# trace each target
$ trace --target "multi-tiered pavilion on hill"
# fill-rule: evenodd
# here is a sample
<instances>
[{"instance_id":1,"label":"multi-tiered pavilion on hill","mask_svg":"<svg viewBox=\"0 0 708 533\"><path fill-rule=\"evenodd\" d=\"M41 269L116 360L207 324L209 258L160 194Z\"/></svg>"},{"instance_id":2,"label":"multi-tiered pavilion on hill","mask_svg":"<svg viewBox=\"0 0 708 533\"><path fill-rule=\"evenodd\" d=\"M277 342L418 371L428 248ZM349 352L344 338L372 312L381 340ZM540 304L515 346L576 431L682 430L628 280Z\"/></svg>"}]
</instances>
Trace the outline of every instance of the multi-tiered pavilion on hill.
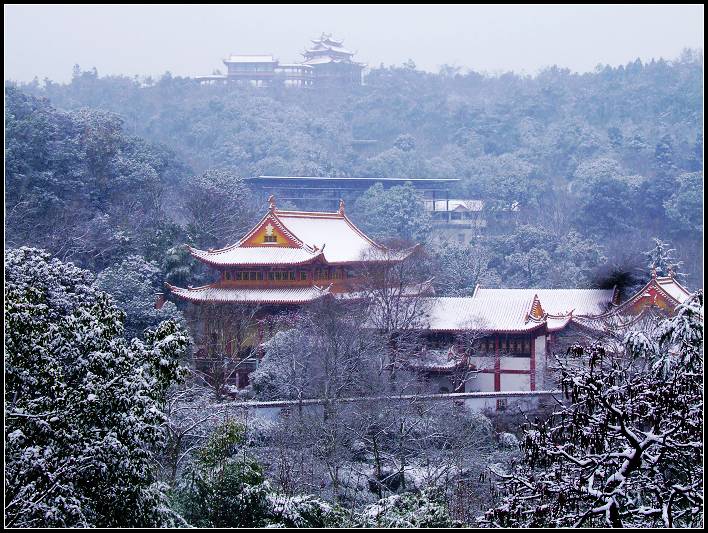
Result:
<instances>
[{"instance_id":1,"label":"multi-tiered pavilion on hill","mask_svg":"<svg viewBox=\"0 0 708 533\"><path fill-rule=\"evenodd\" d=\"M314 71L314 85L319 87L334 86L360 85L364 65L353 60L354 52L343 47L343 41L334 39L331 34L323 34L319 38L311 41L312 45L303 53L304 59L303 64L313 67Z\"/></svg>"}]
</instances>

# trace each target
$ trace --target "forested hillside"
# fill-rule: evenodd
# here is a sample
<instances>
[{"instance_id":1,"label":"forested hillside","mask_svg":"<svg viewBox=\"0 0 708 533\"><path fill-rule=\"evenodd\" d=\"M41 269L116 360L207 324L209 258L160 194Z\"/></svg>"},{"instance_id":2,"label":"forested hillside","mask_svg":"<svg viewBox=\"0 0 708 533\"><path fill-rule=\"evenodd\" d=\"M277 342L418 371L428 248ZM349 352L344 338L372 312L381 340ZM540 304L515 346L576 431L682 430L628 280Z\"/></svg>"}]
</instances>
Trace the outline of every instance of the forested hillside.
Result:
<instances>
[{"instance_id":1,"label":"forested hillside","mask_svg":"<svg viewBox=\"0 0 708 533\"><path fill-rule=\"evenodd\" d=\"M606 270L645 267L639 252L650 249L652 236L672 241L693 286L699 283L702 258L700 239L702 232L702 53L687 51L675 61L634 62L616 68L599 66L594 73L578 74L554 67L532 76L509 74L491 76L445 68L435 75L417 70L412 61L400 67L373 68L362 87L325 91L201 86L192 80L165 75L157 81L103 76L76 68L71 83L62 85L48 81L18 87L24 93L45 97L61 113L31 99L18 108L20 95L11 91L7 104L25 132L11 120L8 127L9 176L31 172L14 167L15 152L32 149L39 181L47 171L42 150L52 135L68 136L61 146L67 160L77 154L71 143L81 143L82 170L67 169L67 180L72 183L105 164L110 205L124 201L114 189L151 180L151 187L140 187L143 197L159 183L172 220L185 225L173 208L184 203L176 179L218 168L238 176L262 174L405 177L454 177L462 179L455 195L485 200L490 208L519 202L521 232L548 235L499 252L496 242L486 242L494 272L489 278L505 285L543 284L543 275L524 274L504 263L512 253L536 271L552 270L562 259L555 249L577 240L591 244L593 256L607 258ZM94 135L122 155L117 159L103 153L104 162L91 160L91 141L84 146L85 137ZM588 271L578 279L548 279L548 283L598 283L605 272ZM39 138L39 150L21 144ZM12 230L15 205L9 204L9 225ZM166 148L149 147L133 135ZM57 122L47 131L54 112ZM131 195L132 202L147 202Z\"/></svg>"}]
</instances>

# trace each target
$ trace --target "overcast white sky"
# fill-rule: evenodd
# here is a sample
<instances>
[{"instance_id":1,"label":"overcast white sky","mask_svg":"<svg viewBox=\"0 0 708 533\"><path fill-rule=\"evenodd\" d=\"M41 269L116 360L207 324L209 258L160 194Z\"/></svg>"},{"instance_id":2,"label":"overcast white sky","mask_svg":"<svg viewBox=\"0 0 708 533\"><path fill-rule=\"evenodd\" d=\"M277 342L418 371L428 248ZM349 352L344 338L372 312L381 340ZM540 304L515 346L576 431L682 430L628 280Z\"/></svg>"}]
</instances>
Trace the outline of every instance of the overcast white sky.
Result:
<instances>
[{"instance_id":1,"label":"overcast white sky","mask_svg":"<svg viewBox=\"0 0 708 533\"><path fill-rule=\"evenodd\" d=\"M100 74L159 75L169 70L175 75L202 75L222 67L221 59L231 53L271 53L284 62L297 61L308 40L328 31L345 40L346 47L358 52L356 58L371 66L400 64L412 58L419 68L436 71L442 63L493 73L511 70L533 74L544 67L555 64L577 71L591 71L598 63L618 65L634 59L675 58L684 47L703 48L703 5L531 6L388 5L384 6L321 5L251 5L223 6L211 5L87 6L83 5L43 6L5 5L5 79L28 81L36 76L62 82L70 79L73 64L79 63L84 70L95 66Z\"/></svg>"}]
</instances>

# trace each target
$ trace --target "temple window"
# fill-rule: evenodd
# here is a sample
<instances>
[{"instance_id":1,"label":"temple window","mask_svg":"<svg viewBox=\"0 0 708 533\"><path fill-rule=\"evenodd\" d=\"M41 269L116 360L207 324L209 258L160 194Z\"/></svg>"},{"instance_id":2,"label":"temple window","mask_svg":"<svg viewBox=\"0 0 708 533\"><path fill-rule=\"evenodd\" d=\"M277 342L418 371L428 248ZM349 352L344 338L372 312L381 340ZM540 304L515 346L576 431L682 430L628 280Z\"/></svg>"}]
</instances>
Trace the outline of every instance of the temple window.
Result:
<instances>
[{"instance_id":1,"label":"temple window","mask_svg":"<svg viewBox=\"0 0 708 533\"><path fill-rule=\"evenodd\" d=\"M307 279L307 272L305 271L301 271L300 274L300 280L302 281L306 281Z\"/></svg>"},{"instance_id":2,"label":"temple window","mask_svg":"<svg viewBox=\"0 0 708 533\"><path fill-rule=\"evenodd\" d=\"M282 272L278 271L274 273L275 275L275 279L276 281L280 281L281 279L281 273Z\"/></svg>"},{"instance_id":3,"label":"temple window","mask_svg":"<svg viewBox=\"0 0 708 533\"><path fill-rule=\"evenodd\" d=\"M264 279L264 275L262 271L258 271L260 272L257 272L257 279L262 281Z\"/></svg>"},{"instance_id":4,"label":"temple window","mask_svg":"<svg viewBox=\"0 0 708 533\"><path fill-rule=\"evenodd\" d=\"M234 279L237 280L242 280L242 273L240 272L236 272L234 276Z\"/></svg>"},{"instance_id":5,"label":"temple window","mask_svg":"<svg viewBox=\"0 0 708 533\"><path fill-rule=\"evenodd\" d=\"M251 281L255 281L257 278L257 273L255 272L250 272L249 275L249 277Z\"/></svg>"},{"instance_id":6,"label":"temple window","mask_svg":"<svg viewBox=\"0 0 708 533\"><path fill-rule=\"evenodd\" d=\"M275 279L275 273L273 272L269 272L268 275L268 279L272 281Z\"/></svg>"},{"instance_id":7,"label":"temple window","mask_svg":"<svg viewBox=\"0 0 708 533\"><path fill-rule=\"evenodd\" d=\"M264 242L268 243L272 243L277 242L277 235L273 234L274 235L265 235L264 238Z\"/></svg>"},{"instance_id":8,"label":"temple window","mask_svg":"<svg viewBox=\"0 0 708 533\"><path fill-rule=\"evenodd\" d=\"M293 281L296 279L296 275L294 271L290 271L289 274L289 278L292 282Z\"/></svg>"}]
</instances>

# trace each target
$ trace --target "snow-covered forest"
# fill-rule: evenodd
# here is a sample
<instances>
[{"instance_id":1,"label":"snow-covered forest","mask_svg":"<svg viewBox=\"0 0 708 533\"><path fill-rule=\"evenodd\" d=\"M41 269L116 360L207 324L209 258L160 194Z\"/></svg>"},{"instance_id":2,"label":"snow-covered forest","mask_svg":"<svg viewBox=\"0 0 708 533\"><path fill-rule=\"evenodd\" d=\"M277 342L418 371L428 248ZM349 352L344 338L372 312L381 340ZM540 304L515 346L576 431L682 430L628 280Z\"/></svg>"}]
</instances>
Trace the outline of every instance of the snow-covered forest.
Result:
<instances>
[{"instance_id":1,"label":"snow-covered forest","mask_svg":"<svg viewBox=\"0 0 708 533\"><path fill-rule=\"evenodd\" d=\"M580 75L554 66L532 76L479 74L445 66L438 74L418 70L414 63L371 69L362 86L316 91L200 84L168 73L156 80L104 75L75 66L71 82L5 83L5 224L5 524L14 527L444 527L703 526L703 106L703 53L689 49L672 61L633 62ZM607 340L556 354L551 374L559 394L525 412L473 412L452 401L433 401L422 396L432 391L403 362L420 348L414 330L369 306L326 301L306 311L261 347L266 353L247 390L231 391L229 380L237 363L224 356L207 372L195 366L194 338L183 301L154 305L166 282L183 286L211 281L212 273L191 257L184 244L206 250L236 243L264 212L242 178L258 175L460 178L453 195L481 200L499 212L515 204L517 212L468 243L431 241L431 220L413 186L372 187L346 212L370 237L393 246L423 245L415 265L396 275L416 284L431 279L437 295L470 295L475 286L529 288L619 288L627 294L658 274L676 273L694 294L670 316L652 315L625 332L606 331ZM250 399L294 402L280 417L258 417L239 404ZM353 397L402 397L390 403L341 401ZM322 399L320 409L297 408L297 401ZM230 323L253 319L228 310ZM376 140L361 149L356 140Z\"/></svg>"}]
</instances>

